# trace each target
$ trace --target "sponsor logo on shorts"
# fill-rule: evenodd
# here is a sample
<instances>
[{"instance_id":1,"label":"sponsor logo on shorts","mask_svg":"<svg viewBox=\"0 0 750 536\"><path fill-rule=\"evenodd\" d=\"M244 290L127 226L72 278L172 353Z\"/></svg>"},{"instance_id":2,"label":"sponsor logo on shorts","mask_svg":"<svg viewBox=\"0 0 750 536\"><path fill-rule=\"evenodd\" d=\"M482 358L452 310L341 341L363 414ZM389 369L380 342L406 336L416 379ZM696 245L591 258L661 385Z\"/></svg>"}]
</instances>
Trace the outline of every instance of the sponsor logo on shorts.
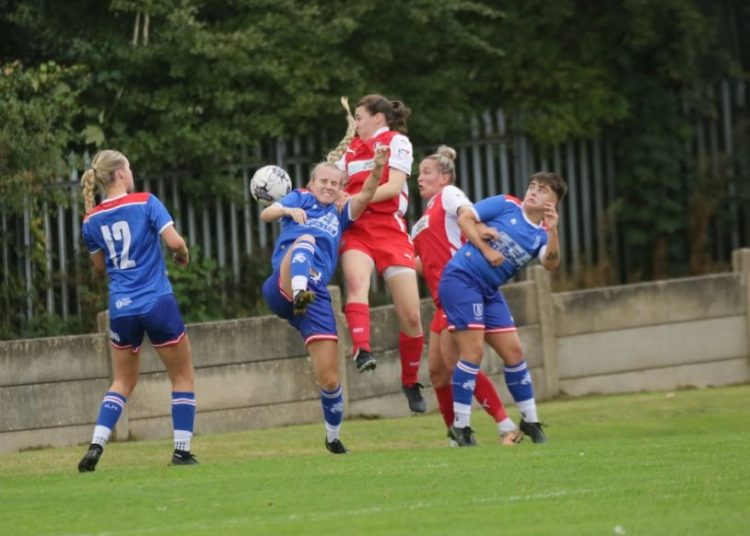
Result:
<instances>
[{"instance_id":1,"label":"sponsor logo on shorts","mask_svg":"<svg viewBox=\"0 0 750 536\"><path fill-rule=\"evenodd\" d=\"M476 304L472 304L473 312L475 318L477 319L481 319L483 315L483 303L474 303Z\"/></svg>"},{"instance_id":2,"label":"sponsor logo on shorts","mask_svg":"<svg viewBox=\"0 0 750 536\"><path fill-rule=\"evenodd\" d=\"M115 341L117 342L121 342L121 339L118 333L110 329L109 332L110 338Z\"/></svg>"}]
</instances>

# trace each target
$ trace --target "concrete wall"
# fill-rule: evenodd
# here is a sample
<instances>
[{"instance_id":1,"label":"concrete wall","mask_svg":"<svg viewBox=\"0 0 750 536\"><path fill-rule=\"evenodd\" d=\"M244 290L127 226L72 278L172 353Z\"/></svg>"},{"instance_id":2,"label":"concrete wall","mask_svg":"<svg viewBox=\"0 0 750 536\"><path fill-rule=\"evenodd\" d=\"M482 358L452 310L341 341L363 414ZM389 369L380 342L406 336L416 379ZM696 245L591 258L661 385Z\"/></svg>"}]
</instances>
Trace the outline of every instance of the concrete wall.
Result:
<instances>
[{"instance_id":1,"label":"concrete wall","mask_svg":"<svg viewBox=\"0 0 750 536\"><path fill-rule=\"evenodd\" d=\"M750 382L750 307L750 250L735 251L733 273L573 292L551 294L549 274L540 267L531 267L529 280L503 288L514 314L539 399L565 394L580 395ZM320 421L319 391L312 378L310 363L300 336L285 322L271 316L189 325L194 355L198 409L195 431L199 434ZM111 369L107 339L103 333L87 335L0 343L0 453L28 448L88 443L102 395L108 387ZM339 315L339 360L348 416L405 416L409 412L400 389L397 321L391 305L372 309L372 343L379 360L376 372L359 375L348 357L350 344L343 315ZM115 432L118 439L162 438L171 436L170 389L164 370L151 346L145 345L141 353L141 377ZM487 349L482 366L498 387L507 404L511 400L504 386L501 362ZM429 409L437 408L428 380L425 348L420 375ZM426 333L433 310L429 300L421 302ZM339 289L333 289L334 302L340 304ZM103 330L107 319L99 319Z\"/></svg>"}]
</instances>

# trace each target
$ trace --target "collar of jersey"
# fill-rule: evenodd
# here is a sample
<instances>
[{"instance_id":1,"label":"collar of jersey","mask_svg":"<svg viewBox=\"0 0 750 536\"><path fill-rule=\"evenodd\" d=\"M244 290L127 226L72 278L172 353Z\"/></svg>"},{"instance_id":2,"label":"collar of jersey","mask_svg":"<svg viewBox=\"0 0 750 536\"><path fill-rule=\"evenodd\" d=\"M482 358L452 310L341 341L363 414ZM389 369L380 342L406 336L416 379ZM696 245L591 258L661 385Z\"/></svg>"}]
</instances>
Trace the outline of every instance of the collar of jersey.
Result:
<instances>
[{"instance_id":1,"label":"collar of jersey","mask_svg":"<svg viewBox=\"0 0 750 536\"><path fill-rule=\"evenodd\" d=\"M128 195L130 194L126 193L123 193L112 197L110 197L103 200L102 203L109 202L119 199Z\"/></svg>"},{"instance_id":2,"label":"collar of jersey","mask_svg":"<svg viewBox=\"0 0 750 536\"><path fill-rule=\"evenodd\" d=\"M540 229L542 228L542 224L536 224L531 221L528 217L523 207L523 202L522 204L522 213L523 217L527 223L533 227L533 228Z\"/></svg>"},{"instance_id":3,"label":"collar of jersey","mask_svg":"<svg viewBox=\"0 0 750 536\"><path fill-rule=\"evenodd\" d=\"M374 132L370 139L374 138L383 133L389 131L389 128L386 126L380 128Z\"/></svg>"}]
</instances>

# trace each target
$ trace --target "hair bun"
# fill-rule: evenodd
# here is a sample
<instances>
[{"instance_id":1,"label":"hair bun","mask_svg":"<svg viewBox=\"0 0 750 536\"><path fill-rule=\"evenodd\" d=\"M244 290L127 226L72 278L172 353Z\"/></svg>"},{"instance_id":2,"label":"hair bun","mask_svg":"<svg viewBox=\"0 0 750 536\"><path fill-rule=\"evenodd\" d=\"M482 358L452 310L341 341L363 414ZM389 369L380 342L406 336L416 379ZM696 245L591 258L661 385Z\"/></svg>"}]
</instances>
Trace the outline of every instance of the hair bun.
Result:
<instances>
[{"instance_id":1,"label":"hair bun","mask_svg":"<svg viewBox=\"0 0 750 536\"><path fill-rule=\"evenodd\" d=\"M436 153L441 156L442 156L451 160L455 160L457 155L456 150L446 145L441 145L437 148Z\"/></svg>"}]
</instances>

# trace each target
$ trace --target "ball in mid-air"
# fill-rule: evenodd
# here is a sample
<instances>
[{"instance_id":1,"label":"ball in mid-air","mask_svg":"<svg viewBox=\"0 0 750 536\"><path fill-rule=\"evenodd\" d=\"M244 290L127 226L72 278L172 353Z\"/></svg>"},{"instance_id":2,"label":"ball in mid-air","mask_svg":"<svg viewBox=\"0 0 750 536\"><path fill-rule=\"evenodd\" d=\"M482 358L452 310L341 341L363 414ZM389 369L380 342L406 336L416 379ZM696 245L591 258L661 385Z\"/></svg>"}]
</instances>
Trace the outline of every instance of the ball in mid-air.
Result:
<instances>
[{"instance_id":1,"label":"ball in mid-air","mask_svg":"<svg viewBox=\"0 0 750 536\"><path fill-rule=\"evenodd\" d=\"M285 170L278 166L272 165L268 165L260 168L255 172L250 182L250 192L253 198L262 206L268 206L277 201L289 193L292 188L292 182Z\"/></svg>"}]
</instances>

